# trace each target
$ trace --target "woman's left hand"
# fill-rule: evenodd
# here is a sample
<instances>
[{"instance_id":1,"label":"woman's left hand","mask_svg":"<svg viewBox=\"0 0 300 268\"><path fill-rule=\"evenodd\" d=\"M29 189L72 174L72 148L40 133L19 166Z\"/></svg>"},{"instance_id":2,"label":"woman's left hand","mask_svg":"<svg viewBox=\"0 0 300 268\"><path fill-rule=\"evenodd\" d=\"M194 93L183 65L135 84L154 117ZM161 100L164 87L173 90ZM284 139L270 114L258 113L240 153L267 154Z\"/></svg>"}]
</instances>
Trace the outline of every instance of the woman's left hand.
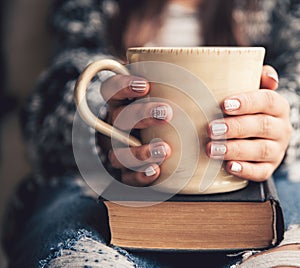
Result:
<instances>
[{"instance_id":1,"label":"woman's left hand","mask_svg":"<svg viewBox=\"0 0 300 268\"><path fill-rule=\"evenodd\" d=\"M209 124L209 135L211 139L207 146L207 153L211 158L222 159L226 160L226 170L230 173L243 178L255 181L263 181L269 178L282 161L290 139L292 129L289 117L289 105L286 99L274 91L278 85L278 76L276 71L270 66L264 66L261 79L261 90L255 91L233 96L224 100L222 107L224 114L229 115L222 120L215 120Z\"/></svg>"}]
</instances>

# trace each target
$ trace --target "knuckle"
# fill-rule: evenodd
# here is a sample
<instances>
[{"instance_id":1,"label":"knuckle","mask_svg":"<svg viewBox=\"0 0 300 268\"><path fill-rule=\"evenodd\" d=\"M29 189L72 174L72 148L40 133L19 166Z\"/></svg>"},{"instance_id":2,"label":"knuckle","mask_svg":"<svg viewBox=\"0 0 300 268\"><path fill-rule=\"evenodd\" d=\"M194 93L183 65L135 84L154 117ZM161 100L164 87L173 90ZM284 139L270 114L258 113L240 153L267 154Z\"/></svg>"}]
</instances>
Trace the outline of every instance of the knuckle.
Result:
<instances>
[{"instance_id":1,"label":"knuckle","mask_svg":"<svg viewBox=\"0 0 300 268\"><path fill-rule=\"evenodd\" d=\"M273 107L276 105L276 94L278 94L271 90L267 90L265 91L264 92L264 98L265 102L264 102L266 107L269 107L267 108L271 110L277 107Z\"/></svg>"},{"instance_id":2,"label":"knuckle","mask_svg":"<svg viewBox=\"0 0 300 268\"><path fill-rule=\"evenodd\" d=\"M260 123L261 135L264 137L268 137L270 133L271 129L272 131L272 126L271 117L266 115L262 115L260 118Z\"/></svg>"},{"instance_id":3,"label":"knuckle","mask_svg":"<svg viewBox=\"0 0 300 268\"><path fill-rule=\"evenodd\" d=\"M140 160L141 161L145 161L151 157L149 149L146 148L146 146L141 146L143 147L135 148L131 149L133 150L133 154L135 155L136 159Z\"/></svg>"},{"instance_id":4,"label":"knuckle","mask_svg":"<svg viewBox=\"0 0 300 268\"><path fill-rule=\"evenodd\" d=\"M266 164L261 164L258 166L255 164L248 164L247 167L247 171L246 171L248 175L251 180L261 182L266 180L271 176L272 172L270 167Z\"/></svg>"},{"instance_id":5,"label":"knuckle","mask_svg":"<svg viewBox=\"0 0 300 268\"><path fill-rule=\"evenodd\" d=\"M243 97L242 102L242 104L245 110L250 110L251 108L252 106L253 108L254 102L254 98L253 100L252 95L247 95L246 93Z\"/></svg>"},{"instance_id":6,"label":"knuckle","mask_svg":"<svg viewBox=\"0 0 300 268\"><path fill-rule=\"evenodd\" d=\"M243 137L245 134L245 130L242 123L242 119L238 118L234 118L234 120L232 120L231 125L229 128L229 132L230 131L234 132L236 137Z\"/></svg>"},{"instance_id":7,"label":"knuckle","mask_svg":"<svg viewBox=\"0 0 300 268\"><path fill-rule=\"evenodd\" d=\"M260 159L264 160L266 161L271 159L272 155L272 151L270 143L265 141L262 141L260 145L261 148L260 153Z\"/></svg>"},{"instance_id":8,"label":"knuckle","mask_svg":"<svg viewBox=\"0 0 300 268\"><path fill-rule=\"evenodd\" d=\"M231 158L234 159L234 158L236 159L240 159L241 157L242 152L239 142L231 142L233 143L229 143L227 144L228 150L229 153L230 151Z\"/></svg>"}]
</instances>

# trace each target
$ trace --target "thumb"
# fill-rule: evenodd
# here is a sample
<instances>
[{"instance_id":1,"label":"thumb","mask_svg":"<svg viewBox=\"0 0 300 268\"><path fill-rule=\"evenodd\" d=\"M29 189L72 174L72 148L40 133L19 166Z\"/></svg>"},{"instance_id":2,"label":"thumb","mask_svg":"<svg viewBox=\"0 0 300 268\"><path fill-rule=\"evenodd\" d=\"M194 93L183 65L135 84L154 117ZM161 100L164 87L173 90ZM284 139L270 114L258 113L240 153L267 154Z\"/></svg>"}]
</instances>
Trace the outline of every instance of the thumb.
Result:
<instances>
[{"instance_id":1,"label":"thumb","mask_svg":"<svg viewBox=\"0 0 300 268\"><path fill-rule=\"evenodd\" d=\"M279 80L278 75L276 71L272 66L266 65L264 66L263 66L261 78L261 83L260 88L273 90L277 89Z\"/></svg>"}]
</instances>

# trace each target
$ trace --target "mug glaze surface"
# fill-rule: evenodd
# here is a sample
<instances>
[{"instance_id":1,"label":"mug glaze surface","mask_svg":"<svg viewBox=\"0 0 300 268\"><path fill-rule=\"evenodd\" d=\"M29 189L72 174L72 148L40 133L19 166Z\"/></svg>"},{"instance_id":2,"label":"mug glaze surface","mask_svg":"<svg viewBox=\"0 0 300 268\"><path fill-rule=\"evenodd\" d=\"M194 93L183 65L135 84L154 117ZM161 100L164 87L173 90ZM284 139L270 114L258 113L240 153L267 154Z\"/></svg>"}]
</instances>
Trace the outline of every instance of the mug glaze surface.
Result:
<instances>
[{"instance_id":1,"label":"mug glaze surface","mask_svg":"<svg viewBox=\"0 0 300 268\"><path fill-rule=\"evenodd\" d=\"M170 123L142 130L142 143L148 143L158 137L171 145L173 155L161 165L161 175L155 183L159 185L162 181L172 178L169 182L160 186L163 191L176 191L177 187L176 182L190 175L190 170L193 166L193 159L198 158L197 168L187 184L179 192L183 194L201 194L233 191L245 187L248 182L227 173L222 164L219 171L210 173L212 177L201 187L202 180L208 171L210 161L219 161L209 159L204 148L209 140L207 133L208 118L207 114L215 114L214 120L223 116L218 113L219 105L224 98L240 93L259 89L260 79L265 49L257 47L194 47L192 48L132 48L128 50L127 57L130 63L141 62L167 62L184 68L196 76L206 85L207 89L199 88L199 90L209 90L215 98L215 102L208 100L210 107L202 107L195 103L185 91L176 89L168 84L151 83L150 97L167 100L173 109L174 115ZM197 141L194 136L186 134L183 141L182 136L178 135L178 131L186 131L186 120L182 118L182 112L178 107L182 108L197 130ZM140 68L132 68L132 73L147 78L147 70ZM190 153L182 154L182 144L190 149ZM174 78L174 74L169 73L170 79ZM193 86L187 82L186 88ZM156 70L161 76L165 74ZM200 150L194 147L200 145Z\"/></svg>"},{"instance_id":2,"label":"mug glaze surface","mask_svg":"<svg viewBox=\"0 0 300 268\"><path fill-rule=\"evenodd\" d=\"M172 149L172 156L161 164L161 175L155 183L157 190L185 194L207 194L234 191L245 187L249 182L227 173L223 167L222 160L212 160L207 156L205 148L208 141L207 126L212 119L223 119L220 108L220 103L227 97L249 91L258 90L259 86L265 51L263 47L196 47L186 48L150 47L128 48L127 55L129 72L116 63L117 69L104 62L99 64L94 72L88 79L98 71L109 70L124 74L130 74L145 77L151 84L150 94L143 101L155 100L167 102L173 108L173 117L169 123L141 130L142 143L149 143L159 138L169 144ZM75 100L80 98L80 94L75 93Z\"/></svg>"}]
</instances>

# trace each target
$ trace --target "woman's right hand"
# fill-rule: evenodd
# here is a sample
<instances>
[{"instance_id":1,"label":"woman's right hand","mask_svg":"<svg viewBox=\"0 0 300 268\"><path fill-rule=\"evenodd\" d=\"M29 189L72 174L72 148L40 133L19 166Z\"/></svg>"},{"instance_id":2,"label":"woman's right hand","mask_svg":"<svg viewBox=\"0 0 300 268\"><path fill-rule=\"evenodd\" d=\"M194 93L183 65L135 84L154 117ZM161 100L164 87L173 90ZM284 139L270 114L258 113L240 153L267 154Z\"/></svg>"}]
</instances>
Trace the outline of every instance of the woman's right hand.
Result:
<instances>
[{"instance_id":1,"label":"woman's right hand","mask_svg":"<svg viewBox=\"0 0 300 268\"><path fill-rule=\"evenodd\" d=\"M136 99L144 97L150 92L150 83L146 80L140 77L123 75L114 75L102 83L101 93L108 105L108 123L121 130L130 133L133 129L131 126L138 130L152 126L164 124L171 119L173 114L171 108L168 104L160 102L150 102L131 103ZM160 165L165 159L169 157L171 153L171 149L169 145L163 141L154 142L135 147L128 147L110 148L108 155L110 163L113 167L121 170L121 179L123 183L134 186L146 186L151 184L159 177L160 171Z\"/></svg>"}]
</instances>

